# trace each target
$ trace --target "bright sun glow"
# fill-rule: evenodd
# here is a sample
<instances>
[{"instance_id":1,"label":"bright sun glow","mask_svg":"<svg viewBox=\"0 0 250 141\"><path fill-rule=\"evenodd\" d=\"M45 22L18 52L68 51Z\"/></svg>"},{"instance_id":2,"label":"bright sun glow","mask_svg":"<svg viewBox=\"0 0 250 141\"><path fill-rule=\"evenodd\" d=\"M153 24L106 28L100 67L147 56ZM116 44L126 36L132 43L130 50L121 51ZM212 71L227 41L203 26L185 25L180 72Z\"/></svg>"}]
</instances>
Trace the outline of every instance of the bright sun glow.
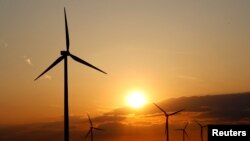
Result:
<instances>
[{"instance_id":1,"label":"bright sun glow","mask_svg":"<svg viewBox=\"0 0 250 141\"><path fill-rule=\"evenodd\" d=\"M127 98L127 103L130 107L135 108L139 108L143 106L146 102L146 99L143 92L138 91L134 91L130 93L129 94Z\"/></svg>"}]
</instances>

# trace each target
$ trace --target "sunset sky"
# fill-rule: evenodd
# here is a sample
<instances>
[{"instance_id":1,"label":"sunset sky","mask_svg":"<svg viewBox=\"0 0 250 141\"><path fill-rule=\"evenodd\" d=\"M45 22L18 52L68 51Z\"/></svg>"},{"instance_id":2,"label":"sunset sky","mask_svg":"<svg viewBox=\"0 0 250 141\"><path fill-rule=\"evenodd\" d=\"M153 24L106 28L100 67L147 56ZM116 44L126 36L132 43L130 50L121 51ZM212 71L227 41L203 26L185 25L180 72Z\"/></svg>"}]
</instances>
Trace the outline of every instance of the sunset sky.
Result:
<instances>
[{"instance_id":1,"label":"sunset sky","mask_svg":"<svg viewBox=\"0 0 250 141\"><path fill-rule=\"evenodd\" d=\"M108 76L80 64L69 58L69 96L70 116L85 121L86 112L97 119L112 111L129 106L126 101L129 94L136 91L143 93L146 103L161 102L167 99L172 98L238 93L250 91L250 39L250 8L250 1L245 0L135 0L23 0L0 0L0 111L0 132L2 127L37 123L37 125L47 122L59 122L63 116L63 63L59 64L40 79L36 81L33 80L46 69L60 54L60 50L66 50L63 8L66 7L71 45L70 49L72 53L107 72ZM164 127L159 124L145 128L147 130ZM139 128L146 125L147 121L142 120ZM147 109L143 106L134 110L138 111ZM129 118L118 124L129 123ZM156 121L164 121L161 117L157 117ZM165 136L155 137L161 141ZM185 119L181 124L175 126L183 127ZM180 109L171 109L171 112ZM124 132L128 130L126 125ZM179 108L186 108L181 106Z\"/></svg>"}]
</instances>

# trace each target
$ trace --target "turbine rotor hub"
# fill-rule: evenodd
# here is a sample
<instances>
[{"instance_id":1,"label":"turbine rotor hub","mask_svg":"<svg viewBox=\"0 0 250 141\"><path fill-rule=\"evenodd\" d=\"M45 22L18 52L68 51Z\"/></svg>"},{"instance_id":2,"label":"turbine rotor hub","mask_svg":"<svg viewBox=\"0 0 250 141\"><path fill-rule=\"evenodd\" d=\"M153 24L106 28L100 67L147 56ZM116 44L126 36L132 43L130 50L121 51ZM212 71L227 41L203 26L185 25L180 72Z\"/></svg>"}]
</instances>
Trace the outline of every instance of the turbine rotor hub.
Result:
<instances>
[{"instance_id":1,"label":"turbine rotor hub","mask_svg":"<svg viewBox=\"0 0 250 141\"><path fill-rule=\"evenodd\" d=\"M66 56L70 53L67 51L61 51L61 55L66 55Z\"/></svg>"}]
</instances>

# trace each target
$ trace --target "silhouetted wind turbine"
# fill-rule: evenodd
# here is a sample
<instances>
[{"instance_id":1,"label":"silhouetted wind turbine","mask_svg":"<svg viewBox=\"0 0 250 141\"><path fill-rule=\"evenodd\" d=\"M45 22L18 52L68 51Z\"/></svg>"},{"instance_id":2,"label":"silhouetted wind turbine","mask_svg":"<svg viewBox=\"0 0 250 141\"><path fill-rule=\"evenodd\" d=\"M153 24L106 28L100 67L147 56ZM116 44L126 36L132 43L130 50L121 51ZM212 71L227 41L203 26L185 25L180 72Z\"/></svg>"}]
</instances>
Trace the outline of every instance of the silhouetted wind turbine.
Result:
<instances>
[{"instance_id":1,"label":"silhouetted wind turbine","mask_svg":"<svg viewBox=\"0 0 250 141\"><path fill-rule=\"evenodd\" d=\"M203 128L207 126L205 125L203 125L199 123L199 122L195 120L195 121L200 127L200 133L201 141L203 141Z\"/></svg>"},{"instance_id":2,"label":"silhouetted wind turbine","mask_svg":"<svg viewBox=\"0 0 250 141\"><path fill-rule=\"evenodd\" d=\"M91 136L91 141L93 141L93 130L105 131L102 129L94 127L91 119L89 115L88 116L89 121L90 125L90 128L85 137L86 139L90 134Z\"/></svg>"},{"instance_id":3,"label":"silhouetted wind turbine","mask_svg":"<svg viewBox=\"0 0 250 141\"><path fill-rule=\"evenodd\" d=\"M188 135L186 131L187 125L188 127L188 122L187 122L184 128L180 129L176 129L176 130L182 131L183 137L183 141L185 141L185 134L188 138Z\"/></svg>"},{"instance_id":4,"label":"silhouetted wind turbine","mask_svg":"<svg viewBox=\"0 0 250 141\"><path fill-rule=\"evenodd\" d=\"M173 113L169 114L167 114L167 112L161 108L161 107L154 103L153 103L155 106L163 112L166 118L165 132L166 136L166 141L169 141L169 134L168 121L169 116L171 116L176 114L184 110L185 109L182 109Z\"/></svg>"},{"instance_id":5,"label":"silhouetted wind turbine","mask_svg":"<svg viewBox=\"0 0 250 141\"><path fill-rule=\"evenodd\" d=\"M70 43L68 29L66 13L65 7L64 9L65 24L66 40L66 51L61 51L61 56L57 59L42 73L34 80L36 80L39 78L56 65L63 60L64 60L64 139L65 141L69 141L69 122L68 97L68 74L67 57L69 56L74 60L82 64L92 68L101 72L105 74L107 74L107 73L96 67L85 61L70 53L69 49Z\"/></svg>"}]
</instances>

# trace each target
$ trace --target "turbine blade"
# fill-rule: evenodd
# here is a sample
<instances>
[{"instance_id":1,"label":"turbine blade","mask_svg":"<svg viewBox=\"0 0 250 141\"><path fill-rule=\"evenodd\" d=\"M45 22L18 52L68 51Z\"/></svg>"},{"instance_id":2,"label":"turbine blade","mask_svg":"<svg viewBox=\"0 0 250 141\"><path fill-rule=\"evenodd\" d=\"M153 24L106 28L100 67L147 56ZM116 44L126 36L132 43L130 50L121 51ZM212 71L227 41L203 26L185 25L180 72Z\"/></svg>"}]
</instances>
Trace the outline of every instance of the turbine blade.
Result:
<instances>
[{"instance_id":1,"label":"turbine blade","mask_svg":"<svg viewBox=\"0 0 250 141\"><path fill-rule=\"evenodd\" d=\"M89 122L91 126L92 128L93 126L93 124L91 119L89 115L90 114L86 114L88 115Z\"/></svg>"},{"instance_id":2,"label":"turbine blade","mask_svg":"<svg viewBox=\"0 0 250 141\"><path fill-rule=\"evenodd\" d=\"M173 113L169 114L169 116L174 115L184 110L185 109L182 109Z\"/></svg>"},{"instance_id":3,"label":"turbine blade","mask_svg":"<svg viewBox=\"0 0 250 141\"><path fill-rule=\"evenodd\" d=\"M91 132L91 130L89 130L85 136L85 138L87 138Z\"/></svg>"},{"instance_id":4,"label":"turbine blade","mask_svg":"<svg viewBox=\"0 0 250 141\"><path fill-rule=\"evenodd\" d=\"M153 103L155 106L165 114L166 117L167 115L166 111L162 109L162 108L155 103Z\"/></svg>"},{"instance_id":5,"label":"turbine blade","mask_svg":"<svg viewBox=\"0 0 250 141\"><path fill-rule=\"evenodd\" d=\"M90 67L101 72L105 74L107 74L107 73L98 68L87 62L71 54L69 54L72 58L73 59L78 62L85 65Z\"/></svg>"},{"instance_id":6,"label":"turbine blade","mask_svg":"<svg viewBox=\"0 0 250 141\"><path fill-rule=\"evenodd\" d=\"M105 130L100 128L96 128L94 127L93 129L101 131L105 131Z\"/></svg>"},{"instance_id":7,"label":"turbine blade","mask_svg":"<svg viewBox=\"0 0 250 141\"><path fill-rule=\"evenodd\" d=\"M202 126L199 122L195 120L196 124L197 123L201 128Z\"/></svg>"},{"instance_id":8,"label":"turbine blade","mask_svg":"<svg viewBox=\"0 0 250 141\"><path fill-rule=\"evenodd\" d=\"M68 52L69 50L69 46L70 44L69 35L67 21L66 13L66 9L64 8L65 24L65 28L66 38L66 46Z\"/></svg>"},{"instance_id":9,"label":"turbine blade","mask_svg":"<svg viewBox=\"0 0 250 141\"><path fill-rule=\"evenodd\" d=\"M188 137L189 137L186 131L184 129L184 134Z\"/></svg>"},{"instance_id":10,"label":"turbine blade","mask_svg":"<svg viewBox=\"0 0 250 141\"><path fill-rule=\"evenodd\" d=\"M203 128L208 127L206 126L208 125L204 125L204 126L201 127Z\"/></svg>"},{"instance_id":11,"label":"turbine blade","mask_svg":"<svg viewBox=\"0 0 250 141\"><path fill-rule=\"evenodd\" d=\"M190 122L187 122L184 128L184 131L186 129L189 123Z\"/></svg>"},{"instance_id":12,"label":"turbine blade","mask_svg":"<svg viewBox=\"0 0 250 141\"><path fill-rule=\"evenodd\" d=\"M63 57L65 56L61 56L51 64L48 68L35 79L34 80L34 81L38 79L39 78L48 71L56 65L65 58Z\"/></svg>"}]
</instances>

